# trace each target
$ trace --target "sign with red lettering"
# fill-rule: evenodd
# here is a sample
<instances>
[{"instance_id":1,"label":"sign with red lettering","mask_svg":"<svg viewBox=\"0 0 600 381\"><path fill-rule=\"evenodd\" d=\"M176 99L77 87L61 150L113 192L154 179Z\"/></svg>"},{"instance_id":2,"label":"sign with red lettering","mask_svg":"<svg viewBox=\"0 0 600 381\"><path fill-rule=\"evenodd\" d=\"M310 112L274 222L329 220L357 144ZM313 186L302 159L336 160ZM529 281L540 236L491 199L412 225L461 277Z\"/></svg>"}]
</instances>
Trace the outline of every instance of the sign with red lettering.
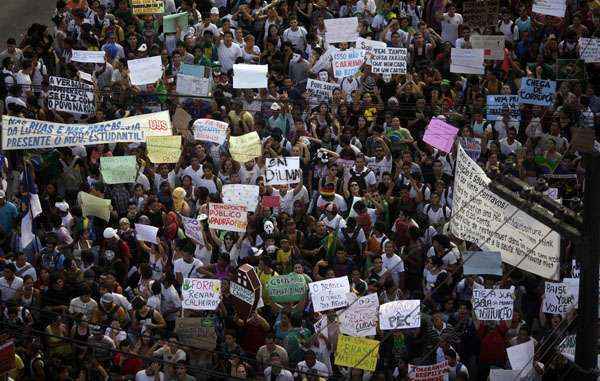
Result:
<instances>
[{"instance_id":1,"label":"sign with red lettering","mask_svg":"<svg viewBox=\"0 0 600 381\"><path fill-rule=\"evenodd\" d=\"M435 381L443 381L448 373L449 369L448 362L444 361L433 365L427 366L416 366L409 364L408 376L410 380Z\"/></svg>"},{"instance_id":2,"label":"sign with red lettering","mask_svg":"<svg viewBox=\"0 0 600 381\"><path fill-rule=\"evenodd\" d=\"M242 205L232 205L217 203L209 203L209 214L208 218L209 226L212 229L224 230L242 233L246 231L247 221L247 216L246 207Z\"/></svg>"}]
</instances>

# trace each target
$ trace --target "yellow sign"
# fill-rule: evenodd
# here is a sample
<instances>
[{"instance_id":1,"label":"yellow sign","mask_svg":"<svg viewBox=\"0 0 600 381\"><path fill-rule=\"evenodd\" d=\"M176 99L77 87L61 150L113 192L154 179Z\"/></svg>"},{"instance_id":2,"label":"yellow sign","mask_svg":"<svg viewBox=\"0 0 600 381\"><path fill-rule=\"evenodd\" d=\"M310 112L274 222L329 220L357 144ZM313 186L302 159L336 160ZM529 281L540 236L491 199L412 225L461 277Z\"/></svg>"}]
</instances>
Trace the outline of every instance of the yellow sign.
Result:
<instances>
[{"instance_id":1,"label":"yellow sign","mask_svg":"<svg viewBox=\"0 0 600 381\"><path fill-rule=\"evenodd\" d=\"M341 335L338 337L337 350L335 356L335 365L361 369L369 371L374 371L376 367L377 363L380 342L376 340L366 339L366 338Z\"/></svg>"},{"instance_id":2,"label":"yellow sign","mask_svg":"<svg viewBox=\"0 0 600 381\"><path fill-rule=\"evenodd\" d=\"M94 216L104 220L108 222L110 219L110 214L111 200L104 199L90 194L85 192L80 193L82 212L83 217Z\"/></svg>"},{"instance_id":3,"label":"yellow sign","mask_svg":"<svg viewBox=\"0 0 600 381\"><path fill-rule=\"evenodd\" d=\"M261 148L262 148L260 139L256 131L240 136L231 136L229 140L229 151L233 159L238 162L243 163L251 160L257 157L261 156L262 152Z\"/></svg>"},{"instance_id":4,"label":"yellow sign","mask_svg":"<svg viewBox=\"0 0 600 381\"><path fill-rule=\"evenodd\" d=\"M167 163L178 163L181 153L181 135L176 135L174 136L149 136L146 141L147 151L147 155L151 162L156 164Z\"/></svg>"},{"instance_id":5,"label":"yellow sign","mask_svg":"<svg viewBox=\"0 0 600 381\"><path fill-rule=\"evenodd\" d=\"M137 15L140 14L164 14L164 0L131 0L133 14Z\"/></svg>"}]
</instances>

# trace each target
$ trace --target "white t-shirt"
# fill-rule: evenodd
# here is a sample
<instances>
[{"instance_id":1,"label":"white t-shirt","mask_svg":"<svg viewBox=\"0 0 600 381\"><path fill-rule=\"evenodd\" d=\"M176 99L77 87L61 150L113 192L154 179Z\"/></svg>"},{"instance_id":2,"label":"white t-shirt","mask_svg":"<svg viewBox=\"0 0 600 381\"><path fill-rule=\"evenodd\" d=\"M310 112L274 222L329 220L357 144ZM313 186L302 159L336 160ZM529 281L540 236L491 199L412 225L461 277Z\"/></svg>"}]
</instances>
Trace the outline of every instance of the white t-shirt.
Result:
<instances>
[{"instance_id":1,"label":"white t-shirt","mask_svg":"<svg viewBox=\"0 0 600 381\"><path fill-rule=\"evenodd\" d=\"M196 271L198 268L203 266L203 264L198 258L193 258L192 262L190 263L185 262L183 258L179 258L174 263L174 272L182 274L183 278L200 278L203 276Z\"/></svg>"},{"instance_id":2,"label":"white t-shirt","mask_svg":"<svg viewBox=\"0 0 600 381\"><path fill-rule=\"evenodd\" d=\"M459 25L463 24L463 19L461 14L456 13L451 17L448 13L444 13L441 22L442 33L441 37L444 42L451 42L453 45L458 37L458 29Z\"/></svg>"},{"instance_id":3,"label":"white t-shirt","mask_svg":"<svg viewBox=\"0 0 600 381\"><path fill-rule=\"evenodd\" d=\"M456 246L454 246L442 257L442 261L444 265L453 265L457 263L461 256ZM432 247L428 250L427 255L428 258L433 257L436 255L435 250L432 245Z\"/></svg>"},{"instance_id":4,"label":"white t-shirt","mask_svg":"<svg viewBox=\"0 0 600 381\"><path fill-rule=\"evenodd\" d=\"M74 298L70 301L69 312L71 314L75 314L79 313L83 314L83 319L90 320L92 316L92 312L97 306L97 302L93 299L91 299L86 303L81 300L81 296L80 297Z\"/></svg>"},{"instance_id":5,"label":"white t-shirt","mask_svg":"<svg viewBox=\"0 0 600 381\"><path fill-rule=\"evenodd\" d=\"M508 143L508 138L504 138L499 140L501 153L504 155L514 154L522 148L522 144L517 140L515 139L512 144Z\"/></svg>"},{"instance_id":6,"label":"white t-shirt","mask_svg":"<svg viewBox=\"0 0 600 381\"><path fill-rule=\"evenodd\" d=\"M15 77L16 77L17 85L21 85L21 91L20 95L21 99L26 100L26 92L31 90L31 86L32 82L30 75L25 73L22 70L17 73Z\"/></svg>"},{"instance_id":7,"label":"white t-shirt","mask_svg":"<svg viewBox=\"0 0 600 381\"><path fill-rule=\"evenodd\" d=\"M232 45L229 47L226 46L224 42L221 42L218 48L218 55L221 66L221 68L225 73L232 69L236 59L243 56L242 50L238 43L232 42Z\"/></svg>"},{"instance_id":8,"label":"white t-shirt","mask_svg":"<svg viewBox=\"0 0 600 381\"><path fill-rule=\"evenodd\" d=\"M37 280L37 274L35 268L28 262L26 262L24 266L20 267L15 263L14 264L16 268L17 272L17 274L16 275L22 278L23 278L27 275L31 276L33 281L36 282ZM24 270L21 272L22 268Z\"/></svg>"},{"instance_id":9,"label":"white t-shirt","mask_svg":"<svg viewBox=\"0 0 600 381\"><path fill-rule=\"evenodd\" d=\"M150 376L146 375L146 370L144 369L139 371L138 371L135 378L135 381L155 381L155 375ZM164 374L163 372L159 372L159 377L160 381L164 381Z\"/></svg>"},{"instance_id":10,"label":"white t-shirt","mask_svg":"<svg viewBox=\"0 0 600 381\"><path fill-rule=\"evenodd\" d=\"M302 361L297 364L297 370L296 377L300 374L309 373L313 374L316 370L318 377L325 377L325 378L329 377L329 371L326 365L319 361L317 359L313 367L309 367L306 363L306 361Z\"/></svg>"},{"instance_id":11,"label":"white t-shirt","mask_svg":"<svg viewBox=\"0 0 600 381\"><path fill-rule=\"evenodd\" d=\"M198 170L194 170L191 165L181 171L179 177L182 178L187 175L191 177L192 181L195 186L200 186L201 181L203 174L203 168L201 164Z\"/></svg>"},{"instance_id":12,"label":"white t-shirt","mask_svg":"<svg viewBox=\"0 0 600 381\"><path fill-rule=\"evenodd\" d=\"M23 283L23 279L17 276L16 275L10 285L4 276L0 278L0 287L1 299L4 303L14 298L18 290L22 287Z\"/></svg>"},{"instance_id":13,"label":"white t-shirt","mask_svg":"<svg viewBox=\"0 0 600 381\"><path fill-rule=\"evenodd\" d=\"M385 254L381 254L383 269L389 271L395 284L398 285L399 283L400 274L405 271L403 261L397 254L393 254L390 258Z\"/></svg>"},{"instance_id":14,"label":"white t-shirt","mask_svg":"<svg viewBox=\"0 0 600 381\"><path fill-rule=\"evenodd\" d=\"M306 29L303 27L299 27L295 32L292 28L288 28L284 31L282 36L284 41L289 42L297 49L301 51L304 51L306 43L306 39L307 33Z\"/></svg>"}]
</instances>

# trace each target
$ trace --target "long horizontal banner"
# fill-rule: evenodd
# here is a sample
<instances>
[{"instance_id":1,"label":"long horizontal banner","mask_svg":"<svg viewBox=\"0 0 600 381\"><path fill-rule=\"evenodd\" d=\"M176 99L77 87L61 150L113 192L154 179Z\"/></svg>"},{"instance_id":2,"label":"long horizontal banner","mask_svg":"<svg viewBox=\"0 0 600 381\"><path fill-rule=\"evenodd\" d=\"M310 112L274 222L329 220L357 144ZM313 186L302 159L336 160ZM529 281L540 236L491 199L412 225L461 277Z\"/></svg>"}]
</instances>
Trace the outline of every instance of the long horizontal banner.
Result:
<instances>
[{"instance_id":1,"label":"long horizontal banner","mask_svg":"<svg viewBox=\"0 0 600 381\"><path fill-rule=\"evenodd\" d=\"M81 145L91 145L122 142L145 142L147 136L172 136L172 127L168 111L141 115L93 124L65 124L8 116L2 116L2 149L6 150L51 148Z\"/></svg>"}]
</instances>

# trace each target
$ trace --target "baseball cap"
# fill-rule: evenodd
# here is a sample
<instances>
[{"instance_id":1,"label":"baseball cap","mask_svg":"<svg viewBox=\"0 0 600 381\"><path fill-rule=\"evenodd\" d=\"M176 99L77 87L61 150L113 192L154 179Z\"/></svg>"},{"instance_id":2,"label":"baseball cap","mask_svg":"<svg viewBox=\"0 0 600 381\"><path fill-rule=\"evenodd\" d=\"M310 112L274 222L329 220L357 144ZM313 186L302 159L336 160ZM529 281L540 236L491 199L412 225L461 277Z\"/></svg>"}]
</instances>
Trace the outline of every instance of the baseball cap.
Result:
<instances>
[{"instance_id":1,"label":"baseball cap","mask_svg":"<svg viewBox=\"0 0 600 381\"><path fill-rule=\"evenodd\" d=\"M219 15L219 13L220 13L218 8L216 7L212 7L210 11L210 14L214 14Z\"/></svg>"},{"instance_id":2,"label":"baseball cap","mask_svg":"<svg viewBox=\"0 0 600 381\"><path fill-rule=\"evenodd\" d=\"M109 227L105 229L103 233L103 237L106 239L109 239L118 237L116 230L113 228Z\"/></svg>"},{"instance_id":3,"label":"baseball cap","mask_svg":"<svg viewBox=\"0 0 600 381\"><path fill-rule=\"evenodd\" d=\"M62 212L67 212L69 209L69 204L64 201L60 202L56 202L55 204L55 207Z\"/></svg>"},{"instance_id":4,"label":"baseball cap","mask_svg":"<svg viewBox=\"0 0 600 381\"><path fill-rule=\"evenodd\" d=\"M110 293L106 293L102 295L100 302L104 304L108 304L113 302L113 297Z\"/></svg>"},{"instance_id":5,"label":"baseball cap","mask_svg":"<svg viewBox=\"0 0 600 381\"><path fill-rule=\"evenodd\" d=\"M281 108L281 106L277 103L273 103L270 108L271 110L276 111L280 110Z\"/></svg>"}]
</instances>

